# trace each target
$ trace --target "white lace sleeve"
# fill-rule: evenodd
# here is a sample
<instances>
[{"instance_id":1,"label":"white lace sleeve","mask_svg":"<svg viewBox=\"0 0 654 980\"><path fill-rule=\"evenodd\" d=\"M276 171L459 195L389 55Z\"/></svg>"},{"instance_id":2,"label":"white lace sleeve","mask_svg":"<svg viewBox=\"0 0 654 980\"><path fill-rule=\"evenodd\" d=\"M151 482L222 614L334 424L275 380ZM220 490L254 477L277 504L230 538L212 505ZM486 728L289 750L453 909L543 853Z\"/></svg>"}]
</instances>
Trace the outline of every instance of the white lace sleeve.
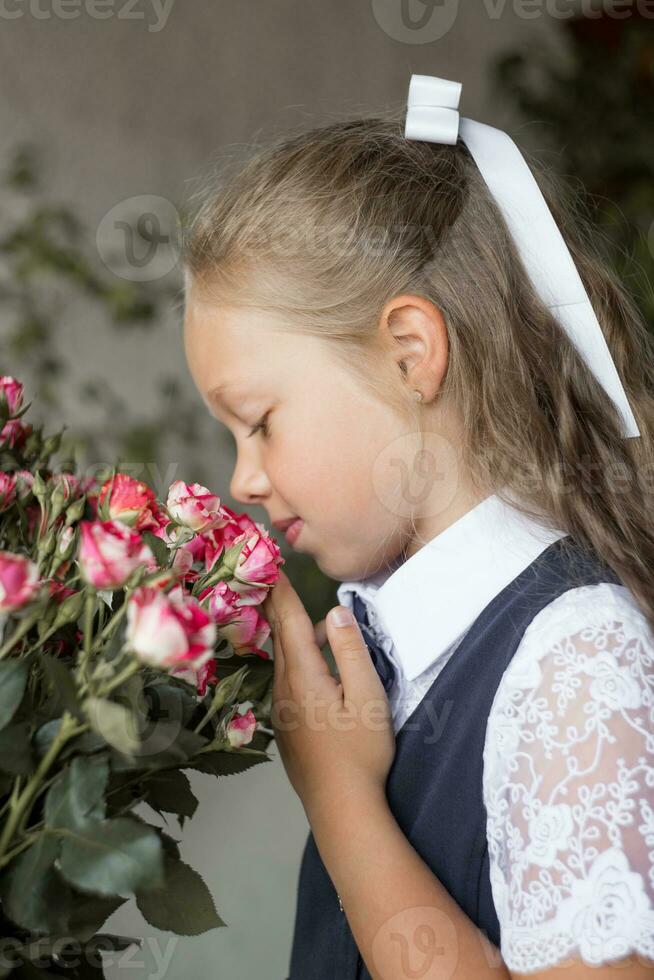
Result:
<instances>
[{"instance_id":1,"label":"white lace sleeve","mask_svg":"<svg viewBox=\"0 0 654 980\"><path fill-rule=\"evenodd\" d=\"M605 583L572 589L541 610L529 626L497 689L488 721L484 754L484 784L492 893L500 925L502 955L508 969L529 974L577 956L593 966L635 953L654 960L654 636L628 588Z\"/></svg>"}]
</instances>

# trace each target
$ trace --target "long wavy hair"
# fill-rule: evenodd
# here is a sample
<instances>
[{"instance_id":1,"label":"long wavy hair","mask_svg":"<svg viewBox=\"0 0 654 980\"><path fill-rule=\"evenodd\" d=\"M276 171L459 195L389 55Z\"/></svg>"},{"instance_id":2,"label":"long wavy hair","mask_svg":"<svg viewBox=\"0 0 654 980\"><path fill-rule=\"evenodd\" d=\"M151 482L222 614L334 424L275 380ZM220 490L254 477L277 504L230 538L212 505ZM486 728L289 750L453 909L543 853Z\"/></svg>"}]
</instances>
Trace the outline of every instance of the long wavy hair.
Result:
<instances>
[{"instance_id":1,"label":"long wavy hair","mask_svg":"<svg viewBox=\"0 0 654 980\"><path fill-rule=\"evenodd\" d=\"M417 430L423 431L428 407L407 407L406 390L379 351L378 318L386 301L403 292L426 296L442 311L449 335L449 363L439 395L459 414L463 430L462 461L474 486L492 492L544 525L566 530L575 542L599 556L632 592L654 630L654 541L652 514L654 383L653 339L628 290L615 278L583 192L525 154L581 275L642 433L639 438L623 439L618 412L557 320L536 293L502 215L465 144L444 145L404 138L403 111L391 110L374 117L347 119L276 139L233 167L223 160L211 168L192 198L183 237L183 262L187 283L230 305L263 309L283 318L284 328L321 336L358 380L402 412L410 412Z\"/></svg>"}]
</instances>

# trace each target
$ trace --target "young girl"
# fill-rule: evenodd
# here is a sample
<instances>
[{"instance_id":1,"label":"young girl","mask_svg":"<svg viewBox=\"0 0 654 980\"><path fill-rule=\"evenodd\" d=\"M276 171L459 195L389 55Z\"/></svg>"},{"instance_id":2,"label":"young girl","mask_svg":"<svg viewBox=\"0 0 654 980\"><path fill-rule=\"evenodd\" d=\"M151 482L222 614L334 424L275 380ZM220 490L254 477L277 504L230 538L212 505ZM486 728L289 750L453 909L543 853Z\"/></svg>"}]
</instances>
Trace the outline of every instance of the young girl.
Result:
<instances>
[{"instance_id":1,"label":"young girl","mask_svg":"<svg viewBox=\"0 0 654 980\"><path fill-rule=\"evenodd\" d=\"M434 114L450 128L449 138L410 137L395 114L339 122L279 141L260 152L224 186L210 182L186 237L185 351L193 379L209 410L233 432L239 453L230 491L240 503L265 506L270 518L339 585L339 605L315 628L284 574L266 602L274 643L273 717L279 753L311 823L300 873L289 980L320 980L558 976L642 978L654 969L654 545L651 486L654 356L647 330L628 296L599 257L585 218L548 175L500 168L494 180L470 120L465 141L447 103ZM560 274L537 277L534 262L543 259L540 235L553 216L562 234ZM572 272L586 289L574 310L558 290ZM542 210L518 229L511 212L536 204ZM333 676L319 649L328 639L338 671Z\"/></svg>"}]
</instances>

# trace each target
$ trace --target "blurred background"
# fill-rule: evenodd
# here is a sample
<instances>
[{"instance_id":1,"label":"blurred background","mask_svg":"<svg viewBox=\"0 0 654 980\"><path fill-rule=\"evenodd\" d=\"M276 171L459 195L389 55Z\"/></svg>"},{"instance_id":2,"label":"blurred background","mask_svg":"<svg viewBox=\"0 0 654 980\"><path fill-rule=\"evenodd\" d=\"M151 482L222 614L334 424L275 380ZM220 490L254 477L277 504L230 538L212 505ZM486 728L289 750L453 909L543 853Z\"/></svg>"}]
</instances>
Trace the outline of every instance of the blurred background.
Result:
<instances>
[{"instance_id":1,"label":"blurred background","mask_svg":"<svg viewBox=\"0 0 654 980\"><path fill-rule=\"evenodd\" d=\"M481 0L465 6L457 0L334 0L320 3L144 0L0 0L0 200L0 373L20 376L33 403L29 418L55 430L66 424L68 444L86 475L112 463L150 484L160 497L175 478L204 483L239 512L244 508L228 494L235 453L231 435L208 415L187 373L181 339L182 305L179 235L197 180L225 159L232 163L275 134L405 103L411 72L425 73L463 81L462 114L508 130L521 147L542 158L587 194L607 252L654 328L654 154L654 2L650 0ZM107 977L200 978L283 980L287 976L300 859L309 824L271 742L272 763L220 780L189 771L200 806L182 829L172 817L168 831L181 840L181 857L202 871L227 927L195 937L176 937L153 929L130 900L107 921L105 931L143 937L142 948L105 967ZM336 586L305 555L292 553L281 540L286 568L315 623L336 601ZM262 509L251 509L253 520L268 520Z\"/></svg>"}]
</instances>

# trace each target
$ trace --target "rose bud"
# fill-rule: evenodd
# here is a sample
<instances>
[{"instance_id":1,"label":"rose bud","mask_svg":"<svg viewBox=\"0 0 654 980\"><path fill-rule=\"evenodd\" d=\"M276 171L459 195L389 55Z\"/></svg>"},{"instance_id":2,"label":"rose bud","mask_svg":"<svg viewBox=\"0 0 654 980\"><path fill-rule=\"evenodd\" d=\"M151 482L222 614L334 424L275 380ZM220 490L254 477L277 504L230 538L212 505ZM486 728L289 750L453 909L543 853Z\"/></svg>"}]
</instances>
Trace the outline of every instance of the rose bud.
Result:
<instances>
[{"instance_id":1,"label":"rose bud","mask_svg":"<svg viewBox=\"0 0 654 980\"><path fill-rule=\"evenodd\" d=\"M22 502L26 501L32 494L33 475L29 470L21 469L22 470L17 470L15 474L17 479L16 487L18 500Z\"/></svg>"},{"instance_id":2,"label":"rose bud","mask_svg":"<svg viewBox=\"0 0 654 980\"><path fill-rule=\"evenodd\" d=\"M53 486L52 492L50 498L50 520L51 522L57 519L65 508L75 499L79 496L79 481L73 474L67 473L54 473L51 478L51 482Z\"/></svg>"},{"instance_id":3,"label":"rose bud","mask_svg":"<svg viewBox=\"0 0 654 980\"><path fill-rule=\"evenodd\" d=\"M41 584L36 564L24 556L5 551L0 551L0 612L12 612L26 605L36 594Z\"/></svg>"},{"instance_id":4,"label":"rose bud","mask_svg":"<svg viewBox=\"0 0 654 980\"><path fill-rule=\"evenodd\" d=\"M81 521L79 526L81 534L78 558L80 569L85 580L98 589L113 589L123 586L132 573L141 565L145 565L149 571L156 571L158 566L151 550L141 539L139 534L118 521Z\"/></svg>"},{"instance_id":5,"label":"rose bud","mask_svg":"<svg viewBox=\"0 0 654 980\"><path fill-rule=\"evenodd\" d=\"M31 424L25 423L18 419L7 421L0 431L0 447L12 449L23 447L28 437L33 431Z\"/></svg>"},{"instance_id":6,"label":"rose bud","mask_svg":"<svg viewBox=\"0 0 654 980\"><path fill-rule=\"evenodd\" d=\"M71 526L66 526L59 535L59 539L57 545L57 553L61 560L66 560L72 555L75 536L75 529Z\"/></svg>"},{"instance_id":7,"label":"rose bud","mask_svg":"<svg viewBox=\"0 0 654 980\"><path fill-rule=\"evenodd\" d=\"M127 645L142 662L163 669L179 665L188 666L196 670L213 657L217 630L210 616L193 597L185 594L180 586L165 594L160 589L139 585L128 599L126 634Z\"/></svg>"},{"instance_id":8,"label":"rose bud","mask_svg":"<svg viewBox=\"0 0 654 980\"><path fill-rule=\"evenodd\" d=\"M236 713L229 723L227 729L227 737L231 746L238 747L245 745L252 741L256 727L257 721L252 709L248 709L243 715Z\"/></svg>"},{"instance_id":9,"label":"rose bud","mask_svg":"<svg viewBox=\"0 0 654 980\"><path fill-rule=\"evenodd\" d=\"M180 524L196 532L205 531L209 529L223 526L230 520L221 507L220 498L198 483L188 484L181 480L177 480L170 486L166 506L171 516Z\"/></svg>"},{"instance_id":10,"label":"rose bud","mask_svg":"<svg viewBox=\"0 0 654 980\"><path fill-rule=\"evenodd\" d=\"M4 405L10 418L16 415L20 410L22 406L24 392L22 383L10 376L0 376L0 405Z\"/></svg>"},{"instance_id":11,"label":"rose bud","mask_svg":"<svg viewBox=\"0 0 654 980\"><path fill-rule=\"evenodd\" d=\"M16 499L17 493L17 478L15 474L10 474L0 471L0 513L9 509Z\"/></svg>"},{"instance_id":12,"label":"rose bud","mask_svg":"<svg viewBox=\"0 0 654 980\"><path fill-rule=\"evenodd\" d=\"M84 604L85 596L83 591L76 591L54 582L49 582L48 585L50 593L60 605L53 622L53 627L58 628L77 620L81 614Z\"/></svg>"}]
</instances>

